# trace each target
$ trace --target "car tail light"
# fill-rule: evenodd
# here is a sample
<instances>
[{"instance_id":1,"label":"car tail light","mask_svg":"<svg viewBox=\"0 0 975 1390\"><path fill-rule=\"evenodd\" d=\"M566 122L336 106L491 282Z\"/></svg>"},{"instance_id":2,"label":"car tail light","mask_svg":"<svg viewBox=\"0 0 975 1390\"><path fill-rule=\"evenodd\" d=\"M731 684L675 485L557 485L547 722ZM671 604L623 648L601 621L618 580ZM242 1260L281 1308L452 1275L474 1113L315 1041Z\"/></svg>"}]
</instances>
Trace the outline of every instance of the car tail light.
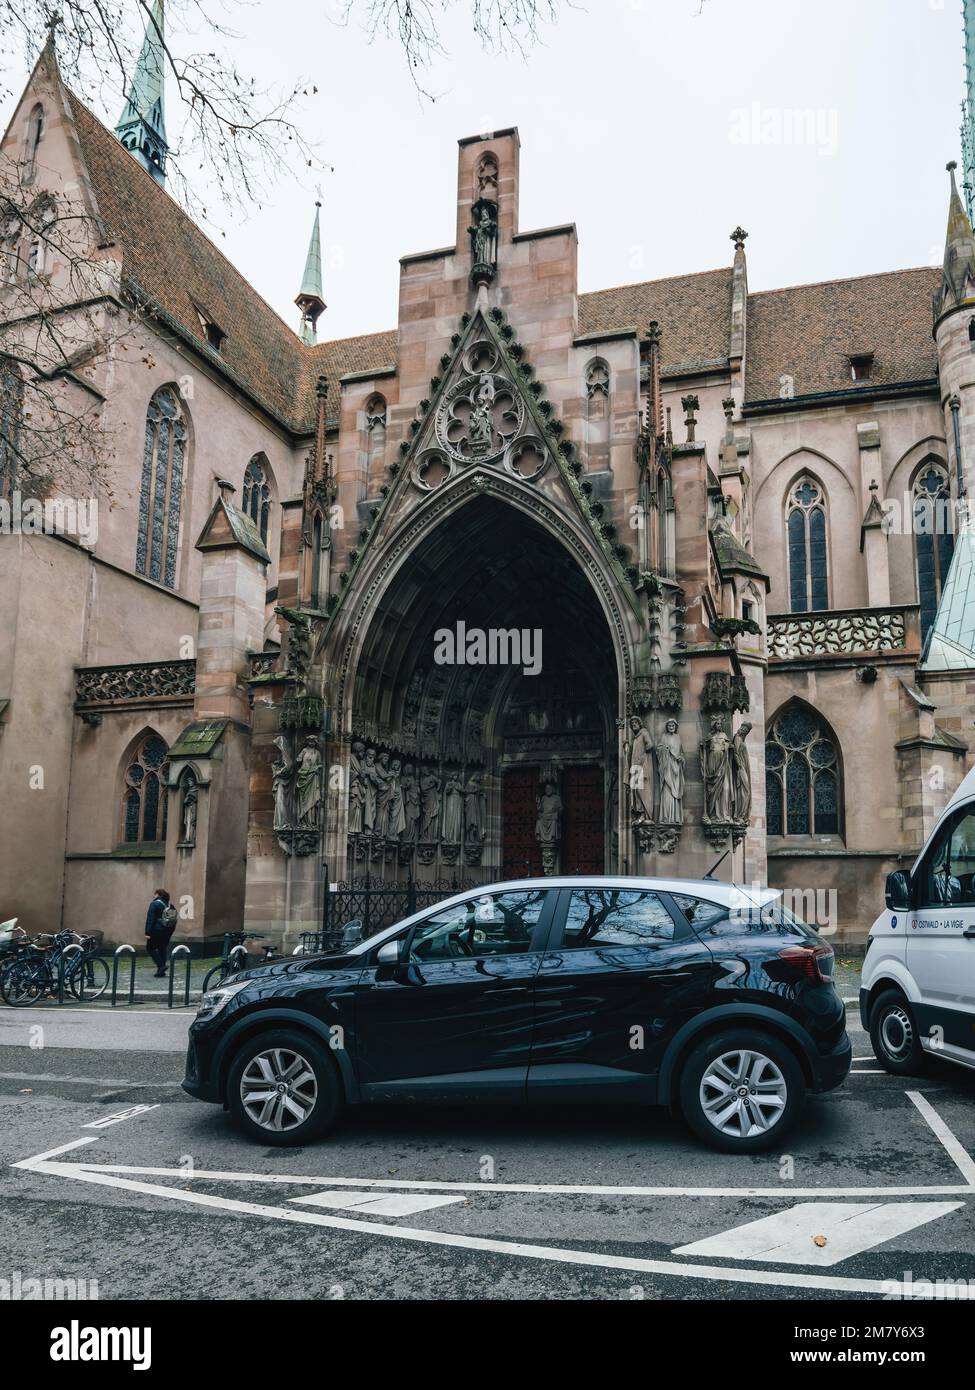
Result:
<instances>
[{"instance_id":1,"label":"car tail light","mask_svg":"<svg viewBox=\"0 0 975 1390\"><path fill-rule=\"evenodd\" d=\"M834 954L831 946L819 944L813 947L792 946L784 948L778 952L779 959L789 962L801 976L817 983L829 983L832 979L834 963Z\"/></svg>"}]
</instances>

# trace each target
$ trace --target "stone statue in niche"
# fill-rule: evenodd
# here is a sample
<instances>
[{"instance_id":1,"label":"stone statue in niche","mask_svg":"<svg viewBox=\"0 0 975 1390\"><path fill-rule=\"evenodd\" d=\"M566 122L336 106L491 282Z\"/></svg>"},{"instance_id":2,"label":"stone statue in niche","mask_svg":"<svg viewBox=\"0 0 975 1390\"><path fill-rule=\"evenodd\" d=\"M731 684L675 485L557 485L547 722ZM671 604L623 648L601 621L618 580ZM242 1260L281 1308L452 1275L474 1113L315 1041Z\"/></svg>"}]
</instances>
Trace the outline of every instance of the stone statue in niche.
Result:
<instances>
[{"instance_id":1,"label":"stone statue in niche","mask_svg":"<svg viewBox=\"0 0 975 1390\"><path fill-rule=\"evenodd\" d=\"M490 374L484 372L481 376L472 398L473 408L470 419L469 430L469 441L472 453L476 456L490 452L493 442L493 410L496 394L494 382Z\"/></svg>"},{"instance_id":2,"label":"stone statue in niche","mask_svg":"<svg viewBox=\"0 0 975 1390\"><path fill-rule=\"evenodd\" d=\"M390 757L389 752L384 751L378 755L373 771L376 786L376 809L374 825L374 834L378 837L386 837L389 833L388 828L389 812L392 795Z\"/></svg>"},{"instance_id":3,"label":"stone statue in niche","mask_svg":"<svg viewBox=\"0 0 975 1390\"><path fill-rule=\"evenodd\" d=\"M654 792L653 758L654 754L653 741L650 734L638 716L632 716L629 722L630 738L626 746L627 766L627 784L630 790L631 818L636 823L653 820Z\"/></svg>"},{"instance_id":4,"label":"stone statue in niche","mask_svg":"<svg viewBox=\"0 0 975 1390\"><path fill-rule=\"evenodd\" d=\"M453 772L449 773L444 786L444 803L442 840L445 845L455 845L461 843L463 836L463 787L459 774Z\"/></svg>"},{"instance_id":5,"label":"stone statue in niche","mask_svg":"<svg viewBox=\"0 0 975 1390\"><path fill-rule=\"evenodd\" d=\"M410 845L416 840L420 814L420 797L419 784L413 764L406 763L400 781L403 804L403 828L400 838L403 844Z\"/></svg>"},{"instance_id":6,"label":"stone statue in niche","mask_svg":"<svg viewBox=\"0 0 975 1390\"><path fill-rule=\"evenodd\" d=\"M497 216L496 205L491 199L481 199L473 208L474 220L470 229L473 266L495 267L497 258Z\"/></svg>"},{"instance_id":7,"label":"stone statue in niche","mask_svg":"<svg viewBox=\"0 0 975 1390\"><path fill-rule=\"evenodd\" d=\"M705 796L703 819L705 824L730 822L733 816L734 802L734 772L732 764L732 746L720 715L713 715L710 722L711 734L700 744L700 757Z\"/></svg>"},{"instance_id":8,"label":"stone statue in niche","mask_svg":"<svg viewBox=\"0 0 975 1390\"><path fill-rule=\"evenodd\" d=\"M358 740L352 743L349 777L349 798L348 831L349 835L361 834L363 830L363 814L365 798L365 786L362 774L362 765L365 754L364 744Z\"/></svg>"},{"instance_id":9,"label":"stone statue in niche","mask_svg":"<svg viewBox=\"0 0 975 1390\"><path fill-rule=\"evenodd\" d=\"M678 826L683 823L683 800L685 789L685 759L681 744L677 720L669 719L666 723L664 732L656 746L656 752L659 782L659 799L657 819L661 825Z\"/></svg>"},{"instance_id":10,"label":"stone statue in niche","mask_svg":"<svg viewBox=\"0 0 975 1390\"><path fill-rule=\"evenodd\" d=\"M377 813L377 799L380 782L376 761L376 752L374 748L368 748L360 766L360 774L363 790L362 828L365 833L371 835L375 830Z\"/></svg>"},{"instance_id":11,"label":"stone statue in niche","mask_svg":"<svg viewBox=\"0 0 975 1390\"><path fill-rule=\"evenodd\" d=\"M295 815L296 829L317 830L320 826L321 805L323 797L322 776L323 767L319 739L315 736L309 736L304 742L298 755L295 784Z\"/></svg>"},{"instance_id":12,"label":"stone statue in niche","mask_svg":"<svg viewBox=\"0 0 975 1390\"><path fill-rule=\"evenodd\" d=\"M542 793L536 798L537 814L535 829L535 837L541 848L543 873L547 875L556 874L558 865L558 852L561 840L563 802L553 781L545 781Z\"/></svg>"},{"instance_id":13,"label":"stone statue in niche","mask_svg":"<svg viewBox=\"0 0 975 1390\"><path fill-rule=\"evenodd\" d=\"M746 743L747 737L753 726L746 721L739 728L734 736L732 747L733 777L734 784L733 801L733 817L736 822L747 825L751 812L752 794L750 762Z\"/></svg>"},{"instance_id":14,"label":"stone statue in niche","mask_svg":"<svg viewBox=\"0 0 975 1390\"><path fill-rule=\"evenodd\" d=\"M465 797L464 815L465 825L465 839L468 844L478 845L482 843L485 831L485 797L481 785L480 777L475 773L470 776L464 789Z\"/></svg>"},{"instance_id":15,"label":"stone statue in niche","mask_svg":"<svg viewBox=\"0 0 975 1390\"><path fill-rule=\"evenodd\" d=\"M400 759L393 759L389 774L387 807L385 832L388 839L400 840L406 825L404 797L402 783L402 765Z\"/></svg>"},{"instance_id":16,"label":"stone statue in niche","mask_svg":"<svg viewBox=\"0 0 975 1390\"><path fill-rule=\"evenodd\" d=\"M290 795L294 771L294 764L288 739L285 735L279 735L274 740L274 746L278 749L279 757L272 765L272 785L274 806L273 828L280 838L291 830ZM290 845L281 840L282 847L290 850Z\"/></svg>"},{"instance_id":17,"label":"stone statue in niche","mask_svg":"<svg viewBox=\"0 0 975 1390\"><path fill-rule=\"evenodd\" d=\"M182 794L181 811L181 843L188 846L196 845L196 837L198 787L197 780L192 771L187 770L181 779Z\"/></svg>"},{"instance_id":18,"label":"stone statue in niche","mask_svg":"<svg viewBox=\"0 0 975 1390\"><path fill-rule=\"evenodd\" d=\"M420 840L429 843L439 840L440 803L441 779L434 769L425 769L420 777L421 811Z\"/></svg>"}]
</instances>

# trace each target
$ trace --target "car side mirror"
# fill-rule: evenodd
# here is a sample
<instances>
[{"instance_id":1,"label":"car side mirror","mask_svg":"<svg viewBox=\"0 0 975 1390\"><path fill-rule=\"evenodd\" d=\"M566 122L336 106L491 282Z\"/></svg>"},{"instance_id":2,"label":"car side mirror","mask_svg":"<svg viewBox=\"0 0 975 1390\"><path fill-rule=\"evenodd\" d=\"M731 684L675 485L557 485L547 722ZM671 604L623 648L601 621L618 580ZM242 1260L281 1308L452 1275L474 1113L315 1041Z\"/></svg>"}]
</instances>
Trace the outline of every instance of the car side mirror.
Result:
<instances>
[{"instance_id":1,"label":"car side mirror","mask_svg":"<svg viewBox=\"0 0 975 1390\"><path fill-rule=\"evenodd\" d=\"M885 903L888 910L893 911L906 911L910 909L912 904L912 897L910 877L906 871L898 870L889 874L886 881L885 890Z\"/></svg>"},{"instance_id":2,"label":"car side mirror","mask_svg":"<svg viewBox=\"0 0 975 1390\"><path fill-rule=\"evenodd\" d=\"M400 940L393 940L385 943L380 947L377 956L377 966L398 966L400 962L400 952L401 944Z\"/></svg>"}]
</instances>

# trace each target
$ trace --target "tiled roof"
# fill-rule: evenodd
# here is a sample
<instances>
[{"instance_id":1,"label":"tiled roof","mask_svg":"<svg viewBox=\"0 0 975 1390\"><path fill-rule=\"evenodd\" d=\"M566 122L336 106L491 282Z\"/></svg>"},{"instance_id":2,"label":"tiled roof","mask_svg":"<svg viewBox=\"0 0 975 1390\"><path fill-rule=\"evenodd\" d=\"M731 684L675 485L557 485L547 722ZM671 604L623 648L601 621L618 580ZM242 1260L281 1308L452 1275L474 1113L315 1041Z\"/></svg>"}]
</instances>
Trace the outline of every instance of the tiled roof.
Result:
<instances>
[{"instance_id":1,"label":"tiled roof","mask_svg":"<svg viewBox=\"0 0 975 1390\"><path fill-rule=\"evenodd\" d=\"M935 378L938 362L932 334L931 296L940 282L941 268L925 267L750 294L747 313L746 402L780 398L784 376L792 377L795 396L858 389L851 376L849 354L874 353L870 384L888 385Z\"/></svg>"},{"instance_id":2,"label":"tiled roof","mask_svg":"<svg viewBox=\"0 0 975 1390\"><path fill-rule=\"evenodd\" d=\"M314 428L316 378L324 371L331 382L329 419L337 421L340 377L352 373L387 370L396 364L396 330L306 346L203 232L74 95L69 96L100 216L122 253L124 278L145 295L156 313L290 429L300 434ZM937 359L931 334L931 296L940 279L940 270L925 268L751 294L748 302L746 401L778 398L783 374L793 376L796 395L854 388L847 359L849 352L874 353L872 380L883 384L934 378ZM726 362L729 345L732 267L583 293L579 298L579 336L636 329L642 336L653 319L661 325L663 374ZM226 334L219 352L207 344L200 312Z\"/></svg>"},{"instance_id":3,"label":"tiled roof","mask_svg":"<svg viewBox=\"0 0 975 1390\"><path fill-rule=\"evenodd\" d=\"M660 324L662 371L666 373L680 367L727 361L730 330L732 271L730 267L628 285L581 295L579 299L579 334L585 336L634 327L644 336L649 323L655 319Z\"/></svg>"}]
</instances>

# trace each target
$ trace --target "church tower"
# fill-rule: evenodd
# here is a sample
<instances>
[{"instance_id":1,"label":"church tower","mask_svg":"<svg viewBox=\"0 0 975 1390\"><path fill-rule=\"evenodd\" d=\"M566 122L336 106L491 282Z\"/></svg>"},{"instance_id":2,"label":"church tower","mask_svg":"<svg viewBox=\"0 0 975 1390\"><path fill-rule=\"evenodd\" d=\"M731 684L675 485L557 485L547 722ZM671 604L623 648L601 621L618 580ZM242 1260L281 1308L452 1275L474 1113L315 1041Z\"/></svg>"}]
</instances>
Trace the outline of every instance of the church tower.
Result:
<instances>
[{"instance_id":1,"label":"church tower","mask_svg":"<svg viewBox=\"0 0 975 1390\"><path fill-rule=\"evenodd\" d=\"M320 229L320 202L316 202L316 208L301 287L295 302L302 314L299 335L305 345L314 346L317 342L317 320L326 307L323 294Z\"/></svg>"},{"instance_id":2,"label":"church tower","mask_svg":"<svg viewBox=\"0 0 975 1390\"><path fill-rule=\"evenodd\" d=\"M975 353L975 237L956 184L956 164L953 160L947 167L951 181L949 207L942 278L933 300L934 335L937 348L942 408L945 416L945 433L953 466L952 495L971 499L975 494L975 387L972 380L972 364Z\"/></svg>"},{"instance_id":3,"label":"church tower","mask_svg":"<svg viewBox=\"0 0 975 1390\"><path fill-rule=\"evenodd\" d=\"M125 106L115 130L118 140L156 180L160 185L165 186L166 159L168 152L164 115L165 55L163 46L164 28L164 0L155 0Z\"/></svg>"}]
</instances>

